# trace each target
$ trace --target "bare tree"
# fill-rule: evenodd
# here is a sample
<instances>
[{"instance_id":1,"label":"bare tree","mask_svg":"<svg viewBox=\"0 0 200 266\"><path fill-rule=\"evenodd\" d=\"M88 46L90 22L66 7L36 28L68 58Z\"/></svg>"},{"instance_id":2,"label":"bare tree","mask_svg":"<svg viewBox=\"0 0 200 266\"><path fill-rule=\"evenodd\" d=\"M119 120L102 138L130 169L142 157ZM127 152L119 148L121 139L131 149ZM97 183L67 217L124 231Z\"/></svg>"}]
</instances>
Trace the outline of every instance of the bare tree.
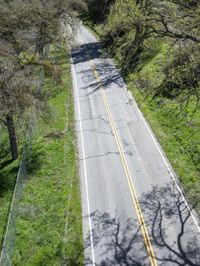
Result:
<instances>
[{"instance_id":1,"label":"bare tree","mask_svg":"<svg viewBox=\"0 0 200 266\"><path fill-rule=\"evenodd\" d=\"M64 14L68 24L73 22L73 18L77 10L85 6L81 0L72 1L68 0L52 0L48 1L36 0L27 1L21 0L13 1L2 1L0 13L0 37L1 41L0 46L0 110L1 122L7 127L9 136L12 158L14 161L18 156L17 138L15 128L14 118L16 114L20 114L33 105L37 105L42 102L42 95L35 92L38 85L38 78L36 74L36 69L40 66L44 66L50 72L50 76L59 80L59 75L56 74L55 68L50 60L45 60L44 55L44 48L49 44L60 41L62 37L60 34L60 19Z\"/></svg>"}]
</instances>

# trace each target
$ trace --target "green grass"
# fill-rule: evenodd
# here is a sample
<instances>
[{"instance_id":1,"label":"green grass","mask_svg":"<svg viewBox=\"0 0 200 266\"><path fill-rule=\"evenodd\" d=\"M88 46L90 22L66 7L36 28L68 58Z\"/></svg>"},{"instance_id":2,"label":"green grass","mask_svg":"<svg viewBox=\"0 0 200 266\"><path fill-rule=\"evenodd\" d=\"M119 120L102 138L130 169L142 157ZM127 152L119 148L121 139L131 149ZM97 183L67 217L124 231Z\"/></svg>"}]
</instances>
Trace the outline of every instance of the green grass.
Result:
<instances>
[{"instance_id":1,"label":"green grass","mask_svg":"<svg viewBox=\"0 0 200 266\"><path fill-rule=\"evenodd\" d=\"M184 189L188 197L195 206L196 204L196 209L200 214L200 203L198 199L198 196L200 192L200 178L199 167L194 159L195 153L198 158L200 150L199 144L200 134L198 129L198 131L192 128L183 117L177 117L179 109L178 104L159 105L150 97L148 97L131 84L129 84L129 88L132 90L141 109L151 126L154 132L162 146L166 154L179 178ZM196 115L196 119L200 122L200 111ZM192 102L190 107L192 109Z\"/></svg>"},{"instance_id":2,"label":"green grass","mask_svg":"<svg viewBox=\"0 0 200 266\"><path fill-rule=\"evenodd\" d=\"M5 126L0 126L0 251L3 243L3 239L7 223L8 214L10 207L16 179L18 171L20 159L21 159L21 156L19 156L18 160L14 161L11 160L10 149L8 135L7 130ZM22 151L23 141L25 137L26 127L24 121L20 122L16 120L17 127L16 125L17 130L19 154L21 154Z\"/></svg>"},{"instance_id":3,"label":"green grass","mask_svg":"<svg viewBox=\"0 0 200 266\"><path fill-rule=\"evenodd\" d=\"M32 150L29 165L29 177L24 188L24 196L20 205L19 218L17 222L17 233L14 256L14 265L21 265L25 266L38 265L83 265L82 221L81 212L79 184L78 176L77 172L74 121L73 101L72 90L70 66L65 51L58 51L54 49L51 55L63 69L63 77L64 89L47 80L45 84L45 90L50 92L49 109L50 115L37 120L32 141Z\"/></svg>"},{"instance_id":4,"label":"green grass","mask_svg":"<svg viewBox=\"0 0 200 266\"><path fill-rule=\"evenodd\" d=\"M200 170L199 166L200 146L200 132L199 128L200 124L200 110L198 110L191 120L180 114L180 104L174 100L165 98L161 96L152 97L152 89L158 87L162 84L164 76L162 69L168 55L168 45L165 43L159 43L157 48L154 41L154 46L157 51L153 56L141 63L140 70L129 75L128 87L133 93L141 109L151 126L154 132L157 137L180 180L181 184L185 191L189 200L195 205L198 213L200 213L200 203L197 196L200 194ZM192 100L187 108L188 114L191 114L195 104Z\"/></svg>"},{"instance_id":5,"label":"green grass","mask_svg":"<svg viewBox=\"0 0 200 266\"><path fill-rule=\"evenodd\" d=\"M0 146L2 150L1 149L0 170L0 241L1 239L0 246L0 250L1 250L3 242L3 238L6 226L7 221L7 217L12 197L13 191L18 169L18 160L14 162L10 161L9 146L7 139L7 133L6 131L2 129L0 133L1 135L1 141Z\"/></svg>"},{"instance_id":6,"label":"green grass","mask_svg":"<svg viewBox=\"0 0 200 266\"><path fill-rule=\"evenodd\" d=\"M192 99L187 108L189 117L180 114L180 104L174 100L165 98L160 96L152 97L154 89L162 85L165 76L163 72L163 68L167 62L173 57L172 47L167 40L161 40L153 38L148 40L145 44L146 49L142 53L140 60L136 65L133 70L125 76L128 87L133 93L137 102L149 123L173 167L189 200L195 207L196 211L200 214L200 202L199 198L200 192L200 125L200 110L198 110L191 120L192 111L195 109L195 103ZM107 52L111 51L110 55L115 54L114 61L118 68L124 65L124 63L116 47L109 47ZM84 25L90 28L92 32L96 33L96 31L101 38L101 30L102 25L94 25L86 16L83 21Z\"/></svg>"}]
</instances>

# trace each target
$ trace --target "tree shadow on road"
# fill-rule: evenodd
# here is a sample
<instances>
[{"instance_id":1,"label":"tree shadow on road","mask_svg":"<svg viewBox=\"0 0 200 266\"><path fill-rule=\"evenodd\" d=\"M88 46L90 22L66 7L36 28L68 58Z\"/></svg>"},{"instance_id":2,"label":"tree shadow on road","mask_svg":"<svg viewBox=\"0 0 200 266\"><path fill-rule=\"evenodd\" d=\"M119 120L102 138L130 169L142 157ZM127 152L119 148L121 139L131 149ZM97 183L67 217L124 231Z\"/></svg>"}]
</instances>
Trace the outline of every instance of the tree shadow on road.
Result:
<instances>
[{"instance_id":1,"label":"tree shadow on road","mask_svg":"<svg viewBox=\"0 0 200 266\"><path fill-rule=\"evenodd\" d=\"M179 192L175 187L168 185L162 188L154 187L152 191L143 196L141 203L142 208L151 230L152 241L157 250L158 250L157 259L162 265L191 265L195 266L200 265L200 235L191 215L192 207L189 209L185 202L185 198ZM161 256L158 254L164 254Z\"/></svg>"},{"instance_id":2,"label":"tree shadow on road","mask_svg":"<svg viewBox=\"0 0 200 266\"><path fill-rule=\"evenodd\" d=\"M193 223L190 211L188 209L182 196L174 189L169 186L161 188L154 187L152 191L144 195L140 199L141 206L143 213L153 247L158 265L200 266L200 244L197 238L199 237L193 232L191 224ZM97 211L91 214L93 233L94 249L100 259L95 265L100 266L123 265L123 266L140 265L150 265L146 249L139 225L137 220L129 219L125 218L124 215L112 217L107 213L101 213ZM90 234L88 233L85 242L86 265L91 265Z\"/></svg>"},{"instance_id":3,"label":"tree shadow on road","mask_svg":"<svg viewBox=\"0 0 200 266\"><path fill-rule=\"evenodd\" d=\"M138 261L144 261L147 257L145 253L145 249L140 232L140 226L135 226L137 223L130 219L126 219L122 216L111 218L108 213L101 213L97 211L91 215L93 223L93 241L94 247L99 247L102 251L99 255L103 257L100 263L95 264L99 266L109 265L107 266L116 265L143 265ZM90 235L88 234L85 240L85 249L88 249L90 246ZM91 260L89 255L86 259L86 265L91 265ZM143 250L143 255L140 257L138 253L139 250Z\"/></svg>"},{"instance_id":4,"label":"tree shadow on road","mask_svg":"<svg viewBox=\"0 0 200 266\"><path fill-rule=\"evenodd\" d=\"M94 43L90 43L81 45L80 46L77 50L77 48L73 49L71 53L72 55L73 62L74 64L78 64L81 63L86 62L93 59L100 58L102 54L102 46L101 42L92 42Z\"/></svg>"},{"instance_id":5,"label":"tree shadow on road","mask_svg":"<svg viewBox=\"0 0 200 266\"><path fill-rule=\"evenodd\" d=\"M80 89L89 89L92 91L88 94L91 94L99 90L102 85L105 89L109 89L112 84L116 84L120 87L124 86L123 85L123 82L121 78L121 76L119 72L103 52L101 43L96 42L98 43L92 43L81 45L79 49L77 50L72 51L72 57L74 66L75 65L81 63L85 63L91 60L99 59L100 60L94 62L95 64L95 69L100 77L101 79L101 83L98 83L94 77L93 66L94 65L85 65L84 69L77 73L77 75L81 73L84 79L85 86Z\"/></svg>"}]
</instances>

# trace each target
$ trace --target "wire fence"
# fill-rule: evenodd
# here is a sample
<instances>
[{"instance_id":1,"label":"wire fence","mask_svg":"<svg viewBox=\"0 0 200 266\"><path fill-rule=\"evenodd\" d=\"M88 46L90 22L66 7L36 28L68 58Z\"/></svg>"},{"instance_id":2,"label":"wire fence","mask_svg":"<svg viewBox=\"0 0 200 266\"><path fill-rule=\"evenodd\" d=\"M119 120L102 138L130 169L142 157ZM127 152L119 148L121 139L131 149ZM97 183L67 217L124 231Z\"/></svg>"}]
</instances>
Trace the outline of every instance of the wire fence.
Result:
<instances>
[{"instance_id":1,"label":"wire fence","mask_svg":"<svg viewBox=\"0 0 200 266\"><path fill-rule=\"evenodd\" d=\"M8 220L3 243L0 260L0 266L8 266L12 265L12 258L14 250L14 246L16 234L16 222L18 214L19 203L23 195L23 186L27 177L27 165L28 159L30 155L30 146L33 129L33 124L31 120L27 132L23 149L22 158L20 164L19 169L16 180L15 187L11 203L10 210L8 216Z\"/></svg>"},{"instance_id":2,"label":"wire fence","mask_svg":"<svg viewBox=\"0 0 200 266\"><path fill-rule=\"evenodd\" d=\"M4 238L2 249L0 257L0 266L12 266L12 259L14 251L14 247L16 235L16 225L19 208L19 203L23 196L23 186L28 176L27 169L27 164L30 157L31 140L35 121L35 117L34 116L35 110L32 110L31 118L29 124L23 148L22 157L19 168L17 176L13 195L8 216L8 219L5 233ZM39 85L37 89L39 91L43 86L45 81L45 77L44 73L43 68L41 68L40 75L39 79L40 79ZM51 46L47 45L44 52L44 57L47 57L50 51L50 47Z\"/></svg>"}]
</instances>

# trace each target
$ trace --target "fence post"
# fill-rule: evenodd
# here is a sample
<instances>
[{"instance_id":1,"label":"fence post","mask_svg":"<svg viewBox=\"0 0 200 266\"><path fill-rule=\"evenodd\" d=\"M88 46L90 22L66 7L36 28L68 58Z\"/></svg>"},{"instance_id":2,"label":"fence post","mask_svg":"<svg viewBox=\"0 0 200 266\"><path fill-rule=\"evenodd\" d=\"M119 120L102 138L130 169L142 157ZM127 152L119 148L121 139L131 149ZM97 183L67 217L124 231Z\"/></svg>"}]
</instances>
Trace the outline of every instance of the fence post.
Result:
<instances>
[{"instance_id":1,"label":"fence post","mask_svg":"<svg viewBox=\"0 0 200 266\"><path fill-rule=\"evenodd\" d=\"M27 158L29 157L30 147L30 141L32 134L32 121L31 121L27 132L25 141L23 149L22 157L19 168L16 181L10 209L8 217L8 220L3 243L0 259L0 266L11 266L12 264L12 258L14 250L14 245L16 233L16 219L18 212L18 207L21 196L22 198L23 186L24 182L27 177L27 171L26 166Z\"/></svg>"},{"instance_id":2,"label":"fence post","mask_svg":"<svg viewBox=\"0 0 200 266\"><path fill-rule=\"evenodd\" d=\"M30 152L30 142L32 135L33 130L34 122L35 119L33 114L31 114L31 117L26 135L25 142L23 148L22 157L19 168L15 184L14 192L12 198L10 210L9 212L7 224L3 242L2 249L0 256L0 266L11 266L12 264L12 258L14 250L14 246L16 233L16 220L18 213L19 202L22 197L24 181L26 180L27 176L27 159L29 158ZM40 90L42 86L43 87L45 79L43 70L41 70L40 83L38 88L36 89ZM47 57L50 50L50 46L47 46L45 52L45 56ZM14 232L13 230L14 227Z\"/></svg>"}]
</instances>

